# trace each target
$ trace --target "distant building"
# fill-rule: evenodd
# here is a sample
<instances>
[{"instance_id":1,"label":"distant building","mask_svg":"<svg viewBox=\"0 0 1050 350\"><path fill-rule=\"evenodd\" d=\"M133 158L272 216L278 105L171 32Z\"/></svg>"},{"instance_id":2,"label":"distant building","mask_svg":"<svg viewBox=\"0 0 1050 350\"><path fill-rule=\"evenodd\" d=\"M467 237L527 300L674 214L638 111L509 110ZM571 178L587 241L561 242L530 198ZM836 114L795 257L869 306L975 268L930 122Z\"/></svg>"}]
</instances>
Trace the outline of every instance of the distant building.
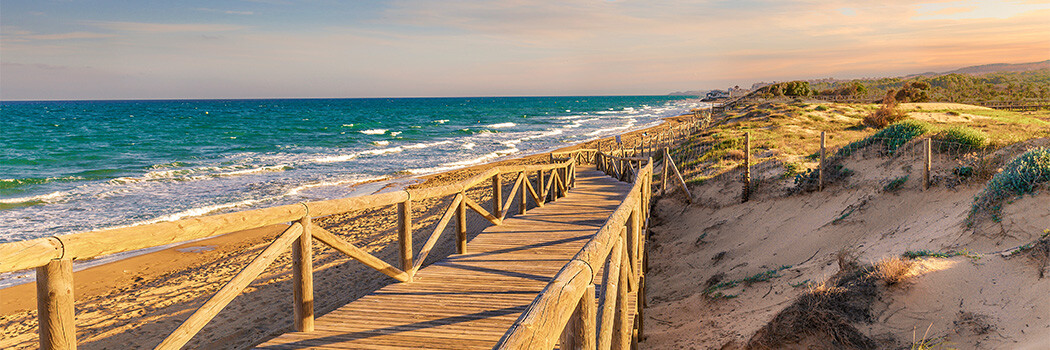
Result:
<instances>
[{"instance_id":1,"label":"distant building","mask_svg":"<svg viewBox=\"0 0 1050 350\"><path fill-rule=\"evenodd\" d=\"M729 98L730 96L730 92L725 90L712 90L706 94L706 98L704 99L712 100L716 99Z\"/></svg>"}]
</instances>

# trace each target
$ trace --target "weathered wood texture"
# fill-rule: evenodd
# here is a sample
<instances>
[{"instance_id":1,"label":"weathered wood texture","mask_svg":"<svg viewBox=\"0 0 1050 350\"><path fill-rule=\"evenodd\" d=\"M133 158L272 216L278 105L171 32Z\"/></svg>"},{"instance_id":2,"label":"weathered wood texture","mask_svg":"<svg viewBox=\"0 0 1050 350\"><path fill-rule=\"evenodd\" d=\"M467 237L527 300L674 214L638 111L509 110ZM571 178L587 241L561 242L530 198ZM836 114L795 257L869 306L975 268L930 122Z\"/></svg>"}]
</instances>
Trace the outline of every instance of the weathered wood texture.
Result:
<instances>
[{"instance_id":1,"label":"weathered wood texture","mask_svg":"<svg viewBox=\"0 0 1050 350\"><path fill-rule=\"evenodd\" d=\"M418 270L412 282L389 285L316 319L314 332L295 332L285 334L259 346L268 349L336 348L371 349L491 349L554 277L584 246L605 223L625 198L632 184L620 182L590 168L579 168L576 187L568 191L566 196L541 208L530 209L527 215L507 218L498 226L490 226L467 243L467 253L454 255ZM598 302L592 291L589 301L595 306L583 308L592 318ZM633 293L626 309L635 310ZM603 274L599 274L594 283L600 284Z\"/></svg>"}]
</instances>

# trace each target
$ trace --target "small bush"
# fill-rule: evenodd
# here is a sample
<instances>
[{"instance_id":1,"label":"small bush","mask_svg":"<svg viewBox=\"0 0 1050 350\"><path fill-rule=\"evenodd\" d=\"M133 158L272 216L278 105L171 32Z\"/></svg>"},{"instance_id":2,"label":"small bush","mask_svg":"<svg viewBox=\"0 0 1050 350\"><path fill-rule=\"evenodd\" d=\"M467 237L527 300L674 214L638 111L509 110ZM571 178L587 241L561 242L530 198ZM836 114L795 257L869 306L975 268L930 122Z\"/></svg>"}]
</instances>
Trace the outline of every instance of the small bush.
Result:
<instances>
[{"instance_id":1,"label":"small bush","mask_svg":"<svg viewBox=\"0 0 1050 350\"><path fill-rule=\"evenodd\" d=\"M955 111L949 111L945 113L952 116L959 116L960 114L959 112Z\"/></svg>"},{"instance_id":2,"label":"small bush","mask_svg":"<svg viewBox=\"0 0 1050 350\"><path fill-rule=\"evenodd\" d=\"M904 176L896 178L885 185L883 189L886 192L894 192L898 190L903 187L907 180L909 176Z\"/></svg>"},{"instance_id":3,"label":"small bush","mask_svg":"<svg viewBox=\"0 0 1050 350\"><path fill-rule=\"evenodd\" d=\"M1040 185L1050 181L1050 148L1036 148L1022 154L1007 164L1000 173L994 175L987 184L985 189L974 199L970 214L971 224L976 215L985 211L992 215L993 220L998 220L1001 212L1001 203L1008 198L1031 193Z\"/></svg>"},{"instance_id":4,"label":"small bush","mask_svg":"<svg viewBox=\"0 0 1050 350\"><path fill-rule=\"evenodd\" d=\"M885 95L881 107L872 113L862 119L862 124L868 126L876 128L884 128L892 124L902 120L906 117L906 113L901 110L892 90Z\"/></svg>"},{"instance_id":5,"label":"small bush","mask_svg":"<svg viewBox=\"0 0 1050 350\"><path fill-rule=\"evenodd\" d=\"M915 275L913 269L915 262L911 260L906 260L899 257L892 257L883 259L874 265L873 276L883 281L888 285L895 285L907 280Z\"/></svg>"},{"instance_id":6,"label":"small bush","mask_svg":"<svg viewBox=\"0 0 1050 350\"><path fill-rule=\"evenodd\" d=\"M862 124L866 126L877 128L882 128L902 120L907 116L904 112L894 106L890 106L884 105L883 107L870 114L862 119Z\"/></svg>"},{"instance_id":7,"label":"small bush","mask_svg":"<svg viewBox=\"0 0 1050 350\"><path fill-rule=\"evenodd\" d=\"M988 145L989 139L988 135L981 131L963 126L954 126L938 133L934 138L944 141L939 148L945 153L953 149L965 152L982 149Z\"/></svg>"},{"instance_id":8,"label":"small bush","mask_svg":"<svg viewBox=\"0 0 1050 350\"><path fill-rule=\"evenodd\" d=\"M745 158L745 154L743 150L737 149L730 149L725 152L725 159L738 160L742 160Z\"/></svg>"},{"instance_id":9,"label":"small bush","mask_svg":"<svg viewBox=\"0 0 1050 350\"><path fill-rule=\"evenodd\" d=\"M958 177L962 178L966 178L970 177L974 175L974 168L970 166L960 166L953 169L952 174Z\"/></svg>"},{"instance_id":10,"label":"small bush","mask_svg":"<svg viewBox=\"0 0 1050 350\"><path fill-rule=\"evenodd\" d=\"M829 109L825 106L823 106L822 105L814 108L815 111L826 111Z\"/></svg>"},{"instance_id":11,"label":"small bush","mask_svg":"<svg viewBox=\"0 0 1050 350\"><path fill-rule=\"evenodd\" d=\"M930 129L929 124L920 121L908 120L900 122L894 124L873 134L869 139L873 139L871 143L881 141L884 146L884 151L890 154L914 138L927 133Z\"/></svg>"}]
</instances>

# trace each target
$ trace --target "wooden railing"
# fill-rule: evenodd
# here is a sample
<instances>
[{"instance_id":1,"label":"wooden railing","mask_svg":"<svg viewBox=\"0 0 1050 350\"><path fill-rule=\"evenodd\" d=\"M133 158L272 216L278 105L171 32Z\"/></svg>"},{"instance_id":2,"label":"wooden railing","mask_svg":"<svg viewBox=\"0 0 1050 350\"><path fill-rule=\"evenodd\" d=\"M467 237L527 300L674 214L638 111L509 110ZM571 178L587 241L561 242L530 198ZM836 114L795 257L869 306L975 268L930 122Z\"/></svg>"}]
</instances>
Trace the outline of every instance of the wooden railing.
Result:
<instances>
[{"instance_id":1,"label":"wooden railing","mask_svg":"<svg viewBox=\"0 0 1050 350\"><path fill-rule=\"evenodd\" d=\"M597 165L610 176L631 179L633 185L626 197L605 223L573 258L563 267L501 339L494 349L551 349L558 345L560 349L627 349L635 347L643 329L643 311L645 296L646 247L653 167L650 158L619 157L597 153ZM628 298L635 296L634 324L628 324L631 312ZM602 267L600 279L598 267Z\"/></svg>"},{"instance_id":2,"label":"wooden railing","mask_svg":"<svg viewBox=\"0 0 1050 350\"><path fill-rule=\"evenodd\" d=\"M313 331L312 243L315 239L390 277L402 282L411 281L453 217L457 217L456 243L458 253L464 253L466 246L466 208L470 208L493 224L500 225L505 218L514 199L519 199L519 214L525 214L529 197L541 208L545 202L564 196L574 184L577 161L590 150L570 151L567 160L554 164L496 167L457 183L436 187L403 190L366 196L311 202L137 226L94 231L0 244L0 273L36 268L40 343L43 349L76 349L72 261L170 244L278 224L288 224L288 228L155 348L160 349L180 349L285 251L291 247L293 255L294 328L299 331ZM393 205L398 207L399 268L370 254L314 223L311 218ZM420 250L413 255L412 204L420 200L451 195L455 196ZM492 188L492 208L487 209L466 195L466 191L490 181ZM503 197L502 174L517 174L509 196ZM536 173L536 184L528 177Z\"/></svg>"}]
</instances>

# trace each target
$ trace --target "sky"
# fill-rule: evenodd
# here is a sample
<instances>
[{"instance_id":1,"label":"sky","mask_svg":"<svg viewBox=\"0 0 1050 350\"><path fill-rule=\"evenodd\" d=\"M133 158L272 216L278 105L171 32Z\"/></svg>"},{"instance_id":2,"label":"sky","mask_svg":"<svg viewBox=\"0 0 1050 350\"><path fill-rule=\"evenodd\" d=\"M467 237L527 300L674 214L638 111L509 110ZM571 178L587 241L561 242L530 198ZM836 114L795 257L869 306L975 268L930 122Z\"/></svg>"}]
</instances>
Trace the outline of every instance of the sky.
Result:
<instances>
[{"instance_id":1,"label":"sky","mask_svg":"<svg viewBox=\"0 0 1050 350\"><path fill-rule=\"evenodd\" d=\"M978 64L1035 62L1050 59L1050 1L847 1L767 0L686 1L664 0L625 1L487 1L483 0L403 1L266 0L150 1L2 0L0 8L0 100L71 99L370 97L585 95L666 94L673 91L748 86L753 82L834 77L839 78L878 77L947 70Z\"/></svg>"}]
</instances>

